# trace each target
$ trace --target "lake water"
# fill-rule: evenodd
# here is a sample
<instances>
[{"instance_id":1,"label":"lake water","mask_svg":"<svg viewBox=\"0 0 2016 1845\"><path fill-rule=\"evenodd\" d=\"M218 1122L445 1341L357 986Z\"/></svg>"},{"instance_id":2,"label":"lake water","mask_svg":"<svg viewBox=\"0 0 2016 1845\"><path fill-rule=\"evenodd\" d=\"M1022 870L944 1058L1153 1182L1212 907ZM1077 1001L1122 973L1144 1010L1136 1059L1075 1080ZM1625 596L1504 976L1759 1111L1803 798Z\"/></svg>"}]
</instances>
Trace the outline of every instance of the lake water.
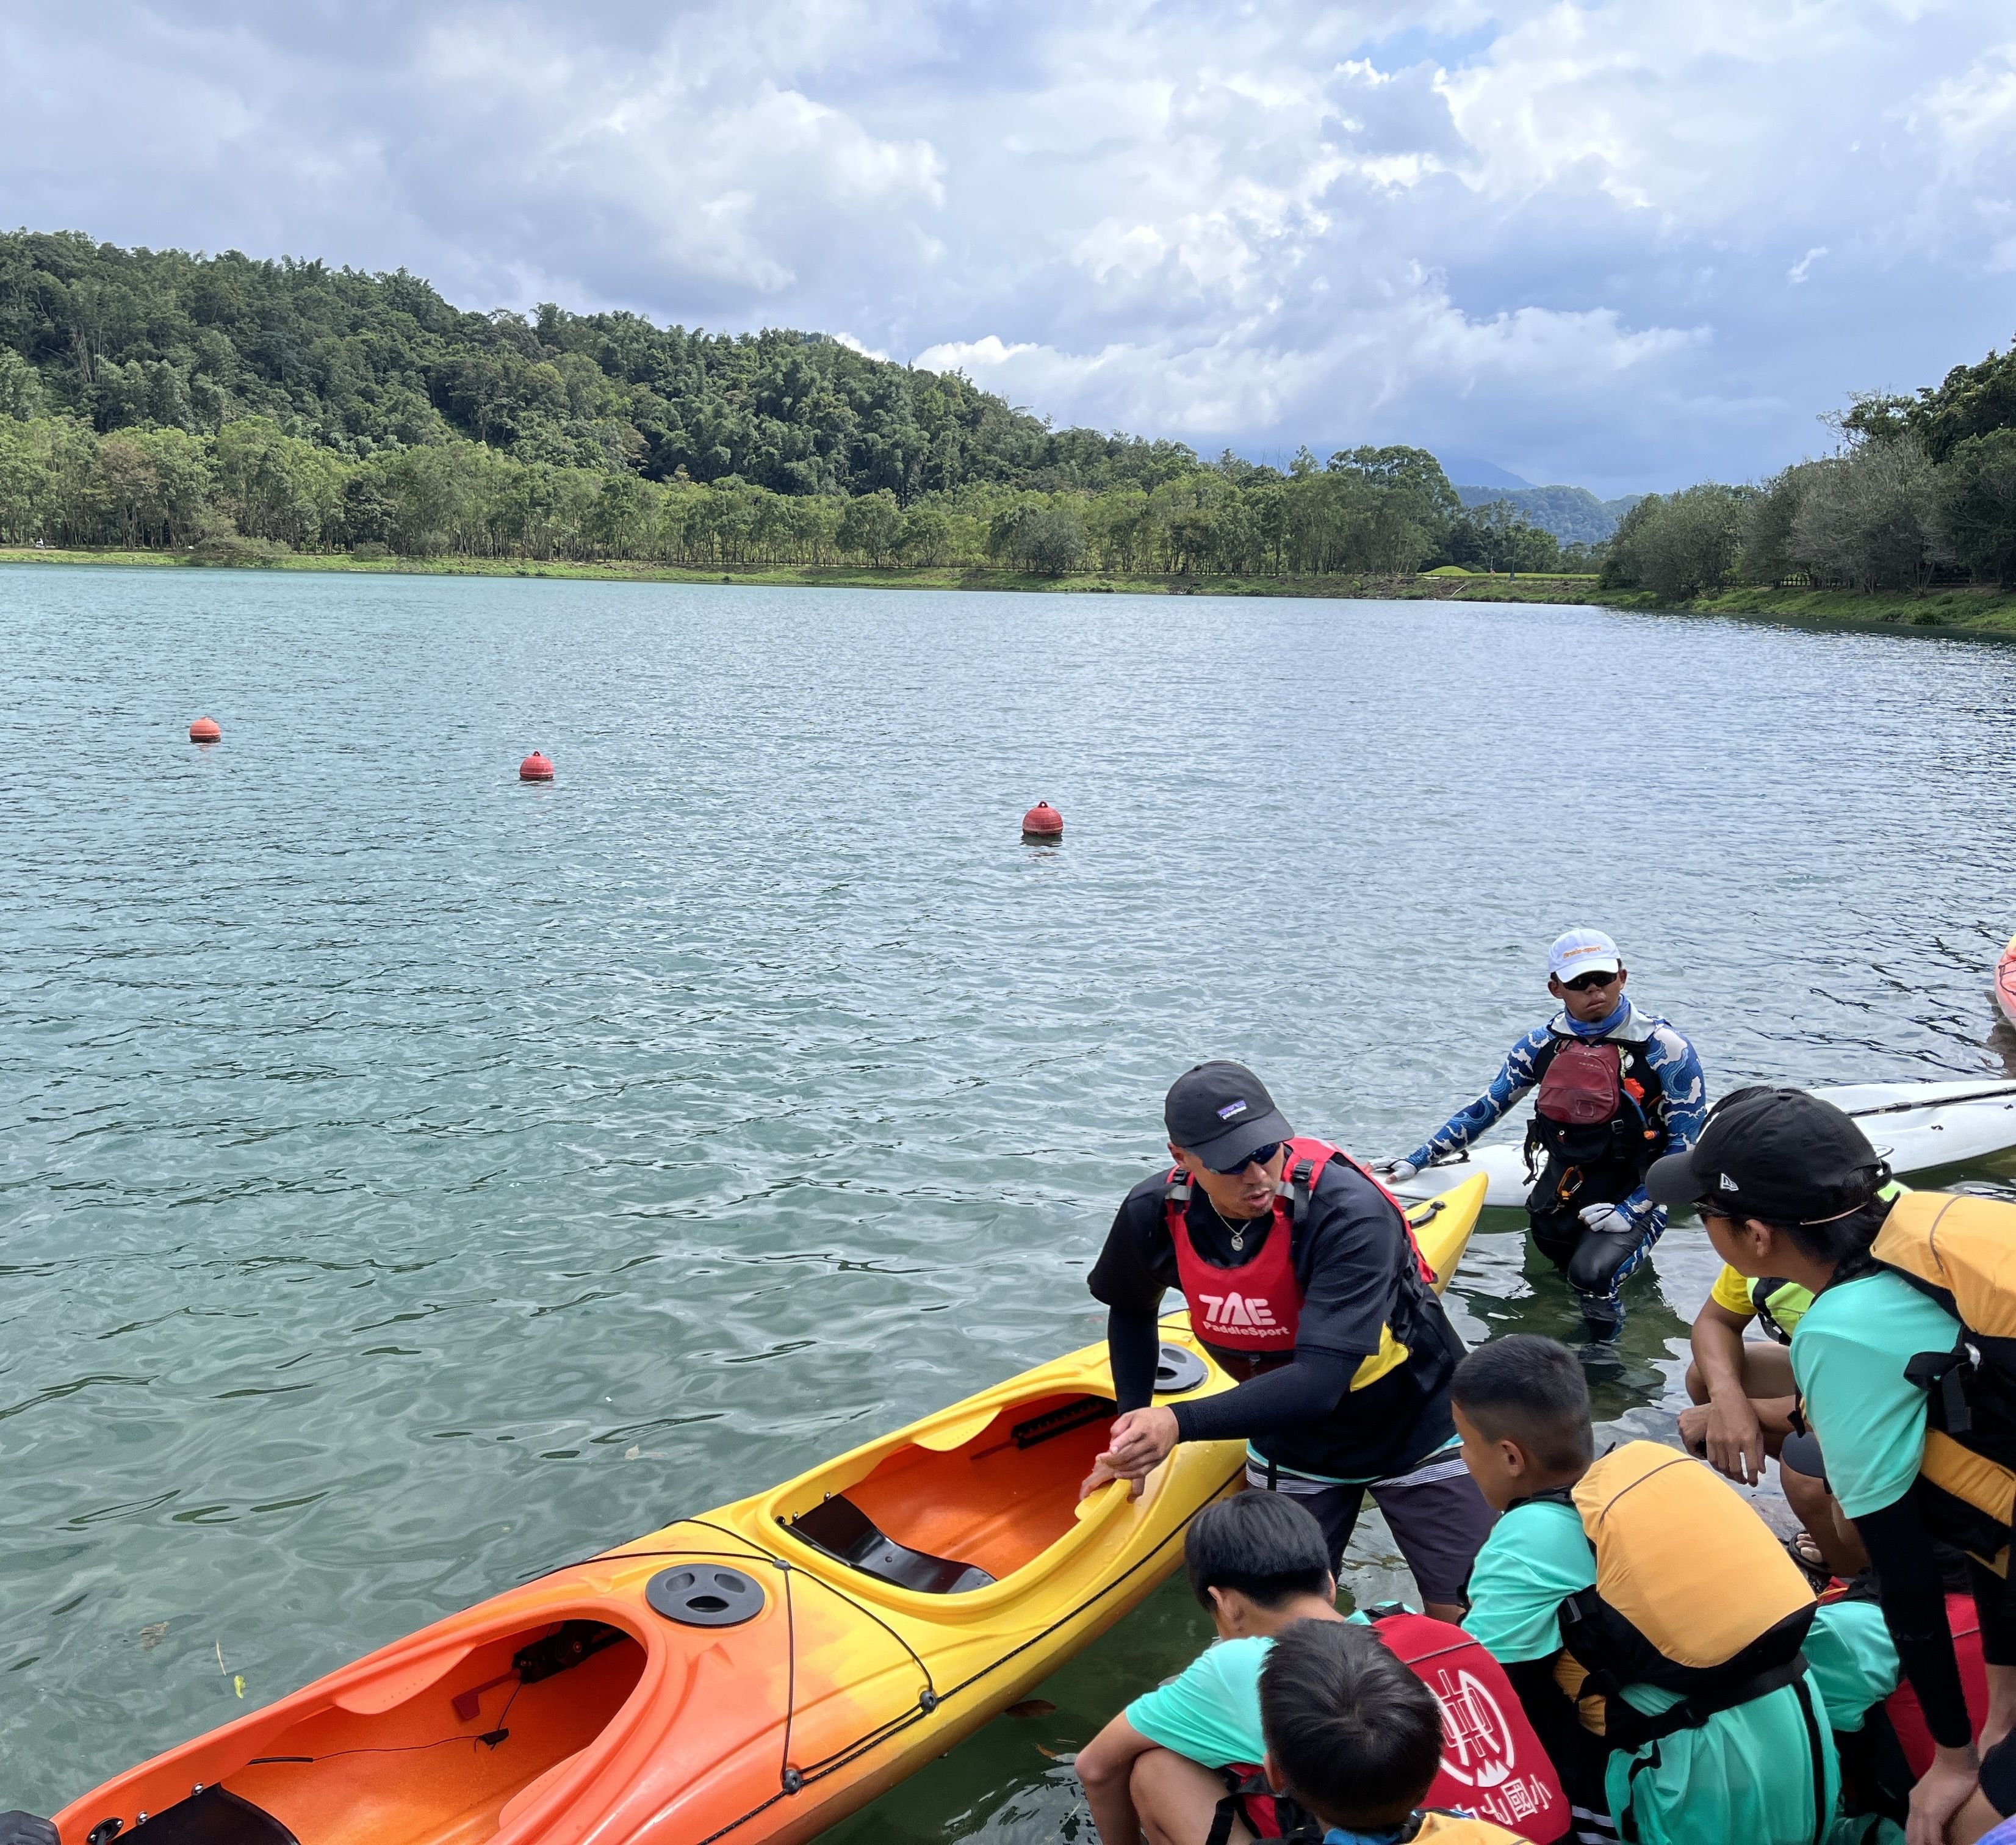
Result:
<instances>
[{"instance_id":1,"label":"lake water","mask_svg":"<svg viewBox=\"0 0 2016 1845\"><path fill-rule=\"evenodd\" d=\"M0 1804L47 1811L117 1769L538 1569L783 1478L819 1458L1100 1334L1083 1277L1119 1198L1157 1159L1161 1093L1194 1060L1236 1056L1261 1071L1297 1125L1373 1154L1403 1149L1482 1086L1512 1038L1543 1015L1545 944L1572 922L1608 927L1625 946L1636 996L1695 1037L1712 1086L2004 1073L1986 971L2011 928L2016 648L1534 606L906 593L23 568L0 571L6 791L0 868ZM1047 1842L1082 1827L1065 1756L1127 1696L1182 1664L1206 1629L1173 1584L1045 1688L1054 1714L1000 1721L843 1829L849 1837ZM1686 1331L1715 1266L1697 1227L1676 1227L1633 1296L1629 1376L1600 1404L1633 1431L1668 1432ZM1568 1329L1568 1300L1503 1223L1481 1235L1452 1295L1463 1331ZM1354 1591L1402 1587L1376 1519L1355 1545ZM1041 797L1067 816L1060 849L1023 846L1017 817ZM558 764L552 787L520 787L515 765L535 744ZM200 713L222 723L220 748L184 741Z\"/></svg>"}]
</instances>

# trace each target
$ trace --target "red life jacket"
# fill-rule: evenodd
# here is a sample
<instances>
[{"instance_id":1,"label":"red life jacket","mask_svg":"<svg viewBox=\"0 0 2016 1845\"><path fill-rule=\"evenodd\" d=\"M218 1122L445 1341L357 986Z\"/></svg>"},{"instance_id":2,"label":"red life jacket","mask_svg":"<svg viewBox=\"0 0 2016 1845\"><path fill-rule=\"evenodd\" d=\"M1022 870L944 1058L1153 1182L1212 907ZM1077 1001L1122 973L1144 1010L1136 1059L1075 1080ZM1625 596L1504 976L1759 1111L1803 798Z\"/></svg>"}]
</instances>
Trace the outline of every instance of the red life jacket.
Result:
<instances>
[{"instance_id":1,"label":"red life jacket","mask_svg":"<svg viewBox=\"0 0 2016 1845\"><path fill-rule=\"evenodd\" d=\"M1288 1150L1272 1220L1256 1220L1247 1234L1259 1236L1259 1247L1235 1267L1221 1267L1204 1259L1190 1234L1186 1213L1192 1189L1182 1168L1172 1169L1165 1184L1165 1220L1194 1331L1209 1346L1243 1354L1288 1356L1294 1352L1303 1298L1293 1263L1293 1231L1307 1216L1309 1198L1325 1165L1340 1159L1372 1181L1407 1224L1405 1207L1367 1168L1338 1148L1318 1140L1298 1137L1285 1143ZM1421 1256L1409 1224L1408 1241L1422 1281L1432 1285L1435 1272Z\"/></svg>"},{"instance_id":2,"label":"red life jacket","mask_svg":"<svg viewBox=\"0 0 2016 1845\"><path fill-rule=\"evenodd\" d=\"M1444 1752L1440 1771L1421 1804L1424 1807L1467 1811L1543 1845L1563 1837L1571 1828L1571 1807L1560 1779L1503 1667L1463 1629L1422 1615L1404 1613L1379 1618L1373 1624L1388 1647L1435 1692L1443 1711Z\"/></svg>"},{"instance_id":3,"label":"red life jacket","mask_svg":"<svg viewBox=\"0 0 2016 1845\"><path fill-rule=\"evenodd\" d=\"M1572 1818L1567 1795L1502 1666L1462 1628L1405 1611L1374 1620L1373 1626L1386 1645L1435 1694L1444 1717L1444 1752L1438 1777L1420 1804L1423 1809L1475 1815L1535 1845L1552 1845L1568 1833ZM1210 1839L1222 1845L1233 1818L1241 1820L1256 1840L1285 1840L1302 1845L1318 1845L1325 1829L1287 1795L1276 1793L1258 1768L1237 1764L1222 1771L1231 1792L1219 1806Z\"/></svg>"}]
</instances>

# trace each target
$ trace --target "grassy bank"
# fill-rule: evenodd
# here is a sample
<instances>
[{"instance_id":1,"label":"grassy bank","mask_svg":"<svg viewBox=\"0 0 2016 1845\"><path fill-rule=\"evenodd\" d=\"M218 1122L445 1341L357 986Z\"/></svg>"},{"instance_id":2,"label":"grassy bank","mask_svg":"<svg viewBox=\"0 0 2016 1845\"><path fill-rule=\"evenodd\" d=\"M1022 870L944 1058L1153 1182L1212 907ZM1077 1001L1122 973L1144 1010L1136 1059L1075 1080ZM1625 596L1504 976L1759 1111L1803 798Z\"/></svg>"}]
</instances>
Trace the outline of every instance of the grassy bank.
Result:
<instances>
[{"instance_id":1,"label":"grassy bank","mask_svg":"<svg viewBox=\"0 0 2016 1845\"><path fill-rule=\"evenodd\" d=\"M710 569L626 562L581 563L280 553L241 562L197 558L185 553L121 550L57 550L0 547L0 563L109 565L158 568L249 568L273 571L801 586L1010 591L1040 593L1190 594L1605 605L1624 609L1758 616L1851 625L1897 625L2016 636L2016 595L1968 586L1919 592L1861 595L1840 592L1766 589L1735 589L1672 609L1646 591L1600 589L1596 577L1538 575L1191 578L1117 575L1043 578L1006 570L965 568L775 567Z\"/></svg>"}]
</instances>

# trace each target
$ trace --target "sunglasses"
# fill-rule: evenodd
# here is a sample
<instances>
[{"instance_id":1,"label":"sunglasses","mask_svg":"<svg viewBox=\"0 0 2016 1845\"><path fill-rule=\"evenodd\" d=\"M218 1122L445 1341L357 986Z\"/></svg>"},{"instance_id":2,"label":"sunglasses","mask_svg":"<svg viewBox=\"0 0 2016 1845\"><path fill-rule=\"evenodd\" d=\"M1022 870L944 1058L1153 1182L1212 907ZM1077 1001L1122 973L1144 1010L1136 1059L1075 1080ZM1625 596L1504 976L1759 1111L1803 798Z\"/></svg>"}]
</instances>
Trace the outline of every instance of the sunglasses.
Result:
<instances>
[{"instance_id":1,"label":"sunglasses","mask_svg":"<svg viewBox=\"0 0 2016 1845\"><path fill-rule=\"evenodd\" d=\"M1281 1143L1273 1143L1257 1148L1244 1156L1232 1168L1224 1168L1207 1162L1209 1170L1219 1176L1231 1177L1243 1173L1248 1166L1255 1163L1264 1165L1271 1162L1280 1150Z\"/></svg>"},{"instance_id":2,"label":"sunglasses","mask_svg":"<svg viewBox=\"0 0 2016 1845\"><path fill-rule=\"evenodd\" d=\"M1589 991L1614 984L1622 978L1621 971L1610 972L1593 971L1579 975L1562 982L1567 990L1579 993Z\"/></svg>"}]
</instances>

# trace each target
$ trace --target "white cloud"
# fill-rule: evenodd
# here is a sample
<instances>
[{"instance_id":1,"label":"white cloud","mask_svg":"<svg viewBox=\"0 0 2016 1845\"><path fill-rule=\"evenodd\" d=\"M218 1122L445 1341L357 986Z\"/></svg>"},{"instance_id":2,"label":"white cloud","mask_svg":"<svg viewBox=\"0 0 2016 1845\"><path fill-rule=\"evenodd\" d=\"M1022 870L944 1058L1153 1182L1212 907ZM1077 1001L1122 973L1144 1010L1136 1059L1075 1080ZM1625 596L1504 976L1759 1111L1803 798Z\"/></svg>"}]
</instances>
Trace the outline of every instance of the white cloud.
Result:
<instances>
[{"instance_id":1,"label":"white cloud","mask_svg":"<svg viewBox=\"0 0 2016 1845\"><path fill-rule=\"evenodd\" d=\"M2003 8L1978 0L1031 0L1010 9L924 0L612 0L596 9L453 0L261 9L241 0L81 0L0 14L0 157L14 221L158 246L173 243L415 268L465 304L623 304L691 326L845 327L862 347L963 368L1053 416L1257 449L1399 439L1494 458L1523 474L1616 488L1761 472L1813 445L1815 416L1856 387L1914 385L2007 333L1995 274L2016 265L2016 62Z\"/></svg>"}]
</instances>

